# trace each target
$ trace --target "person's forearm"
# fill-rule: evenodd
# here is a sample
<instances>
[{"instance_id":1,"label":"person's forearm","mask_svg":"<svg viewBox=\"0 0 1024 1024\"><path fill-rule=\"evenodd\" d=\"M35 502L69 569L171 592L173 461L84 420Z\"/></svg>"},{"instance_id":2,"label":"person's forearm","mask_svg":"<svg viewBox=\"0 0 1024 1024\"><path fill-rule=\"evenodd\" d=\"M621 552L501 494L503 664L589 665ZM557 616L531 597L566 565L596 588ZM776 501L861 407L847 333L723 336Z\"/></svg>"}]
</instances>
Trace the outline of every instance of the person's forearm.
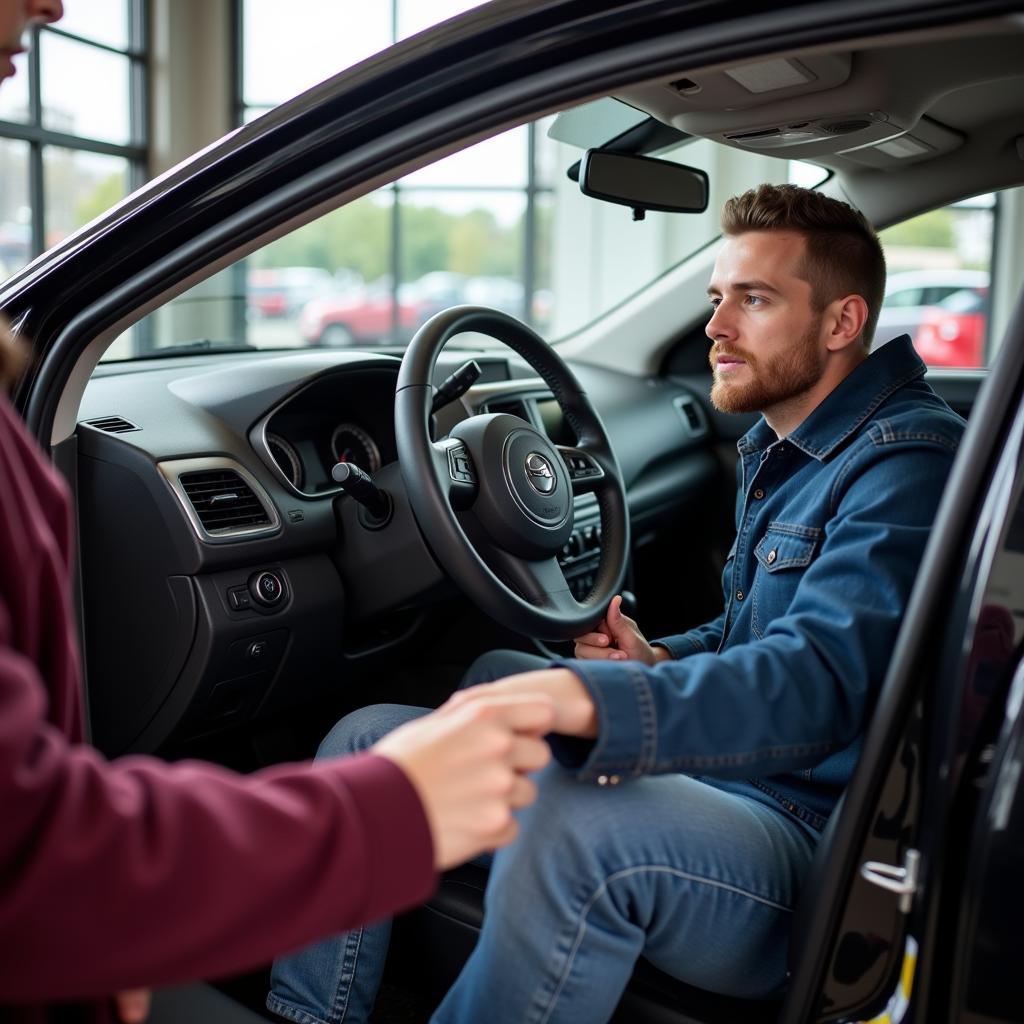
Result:
<instances>
[{"instance_id":1,"label":"person's forearm","mask_svg":"<svg viewBox=\"0 0 1024 1024\"><path fill-rule=\"evenodd\" d=\"M27 660L0 646L0 800L5 816L0 836L0 871L8 882L0 896L0 1001L27 1002L42 998L85 998L146 984L162 985L249 968L314 939L406 908L428 896L435 882L428 826L416 792L399 767L373 755L314 766L283 766L244 777L210 765L135 757L107 763L88 747L70 745L41 719L41 685Z\"/></svg>"}]
</instances>

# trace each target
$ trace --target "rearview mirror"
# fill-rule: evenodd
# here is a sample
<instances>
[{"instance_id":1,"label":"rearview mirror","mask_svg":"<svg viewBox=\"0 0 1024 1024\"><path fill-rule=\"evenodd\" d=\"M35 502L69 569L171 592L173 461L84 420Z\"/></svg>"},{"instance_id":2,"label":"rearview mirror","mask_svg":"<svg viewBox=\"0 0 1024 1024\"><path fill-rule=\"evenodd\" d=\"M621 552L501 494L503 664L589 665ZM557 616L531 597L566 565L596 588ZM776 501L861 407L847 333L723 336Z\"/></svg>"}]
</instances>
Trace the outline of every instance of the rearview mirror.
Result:
<instances>
[{"instance_id":1,"label":"rearview mirror","mask_svg":"<svg viewBox=\"0 0 1024 1024\"><path fill-rule=\"evenodd\" d=\"M606 150L586 150L579 171L579 185L583 194L606 201L633 207L634 219L641 220L647 210L670 212L700 213L707 209L709 195L708 176L703 170L660 159Z\"/></svg>"}]
</instances>

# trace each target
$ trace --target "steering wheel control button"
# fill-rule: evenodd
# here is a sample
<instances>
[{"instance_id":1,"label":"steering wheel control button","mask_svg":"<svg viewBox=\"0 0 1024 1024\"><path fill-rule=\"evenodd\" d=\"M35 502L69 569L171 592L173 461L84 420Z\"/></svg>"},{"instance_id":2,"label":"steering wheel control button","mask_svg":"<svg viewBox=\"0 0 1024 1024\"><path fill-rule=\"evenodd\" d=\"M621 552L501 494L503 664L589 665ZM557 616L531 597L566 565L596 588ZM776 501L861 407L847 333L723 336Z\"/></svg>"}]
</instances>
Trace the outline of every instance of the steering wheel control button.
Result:
<instances>
[{"instance_id":1,"label":"steering wheel control button","mask_svg":"<svg viewBox=\"0 0 1024 1024\"><path fill-rule=\"evenodd\" d=\"M580 491L580 485L598 481L604 477L604 472L590 454L573 448L558 448L567 469L571 480L576 489Z\"/></svg>"},{"instance_id":2,"label":"steering wheel control button","mask_svg":"<svg viewBox=\"0 0 1024 1024\"><path fill-rule=\"evenodd\" d=\"M264 607L271 608L280 604L285 595L285 587L283 579L277 572L266 570L254 574L249 583L249 590L254 600Z\"/></svg>"},{"instance_id":3,"label":"steering wheel control button","mask_svg":"<svg viewBox=\"0 0 1024 1024\"><path fill-rule=\"evenodd\" d=\"M476 499L478 481L471 457L464 444L459 443L447 448L448 473L452 484L450 496L453 508L463 511L471 507Z\"/></svg>"},{"instance_id":4,"label":"steering wheel control button","mask_svg":"<svg viewBox=\"0 0 1024 1024\"><path fill-rule=\"evenodd\" d=\"M453 481L475 485L477 481L471 460L465 446L461 444L448 449L449 474Z\"/></svg>"}]
</instances>

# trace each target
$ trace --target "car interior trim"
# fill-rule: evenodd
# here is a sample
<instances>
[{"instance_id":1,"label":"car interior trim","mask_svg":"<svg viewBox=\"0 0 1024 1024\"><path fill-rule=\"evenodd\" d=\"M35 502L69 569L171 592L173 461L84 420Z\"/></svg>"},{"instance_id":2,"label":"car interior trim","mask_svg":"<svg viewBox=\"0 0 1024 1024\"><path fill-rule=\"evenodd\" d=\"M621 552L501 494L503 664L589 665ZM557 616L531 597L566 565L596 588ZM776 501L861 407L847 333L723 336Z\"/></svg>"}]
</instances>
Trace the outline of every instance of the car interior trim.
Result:
<instances>
[{"instance_id":1,"label":"car interior trim","mask_svg":"<svg viewBox=\"0 0 1024 1024\"><path fill-rule=\"evenodd\" d=\"M171 488L199 539L204 543L221 544L271 535L280 530L280 518L275 505L270 496L254 476L236 460L223 457L200 457L202 458L165 460L157 463L158 470ZM232 527L219 534L210 533L203 524L181 481L182 475L212 470L226 470L236 473L253 492L270 521L269 525Z\"/></svg>"}]
</instances>

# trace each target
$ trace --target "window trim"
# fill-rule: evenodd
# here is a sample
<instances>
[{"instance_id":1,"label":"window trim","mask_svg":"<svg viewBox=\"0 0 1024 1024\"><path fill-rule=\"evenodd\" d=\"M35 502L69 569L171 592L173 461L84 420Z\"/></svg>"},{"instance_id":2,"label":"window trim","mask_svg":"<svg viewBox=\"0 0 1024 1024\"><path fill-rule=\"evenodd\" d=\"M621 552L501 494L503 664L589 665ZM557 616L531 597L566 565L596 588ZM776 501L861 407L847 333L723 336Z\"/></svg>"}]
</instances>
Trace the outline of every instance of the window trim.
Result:
<instances>
[{"instance_id":1,"label":"window trim","mask_svg":"<svg viewBox=\"0 0 1024 1024\"><path fill-rule=\"evenodd\" d=\"M0 121L0 138L28 143L27 171L31 225L29 262L46 250L46 194L44 149L50 146L76 151L124 158L127 162L126 194L130 194L148 179L149 134L149 107L148 0L124 0L127 6L128 24L128 45L124 49L53 26L32 26L31 45L28 55L28 116L26 122ZM102 51L127 57L129 64L129 142L125 144L111 143L43 127L40 55L40 39L44 32Z\"/></svg>"}]
</instances>

